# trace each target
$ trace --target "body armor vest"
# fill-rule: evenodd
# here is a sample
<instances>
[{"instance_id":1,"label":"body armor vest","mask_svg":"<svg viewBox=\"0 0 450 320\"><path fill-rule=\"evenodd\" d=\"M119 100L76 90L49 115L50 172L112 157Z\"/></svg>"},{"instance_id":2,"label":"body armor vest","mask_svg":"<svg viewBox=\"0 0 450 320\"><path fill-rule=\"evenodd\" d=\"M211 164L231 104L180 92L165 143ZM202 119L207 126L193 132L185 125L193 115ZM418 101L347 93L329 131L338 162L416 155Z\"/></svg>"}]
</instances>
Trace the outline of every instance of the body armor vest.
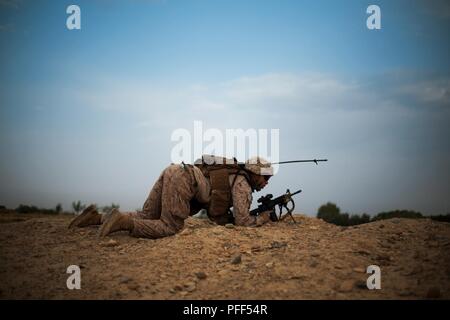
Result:
<instances>
[{"instance_id":1,"label":"body armor vest","mask_svg":"<svg viewBox=\"0 0 450 320\"><path fill-rule=\"evenodd\" d=\"M199 168L205 177L210 180L211 192L210 202L207 207L208 216L213 217L223 216L228 214L229 210L232 206L232 200L231 191L238 175L244 176L251 187L251 185L249 173L244 168L237 163L236 159L233 160L220 157L208 156L203 156L201 161L197 161L193 164ZM236 175L230 187L230 175Z\"/></svg>"}]
</instances>

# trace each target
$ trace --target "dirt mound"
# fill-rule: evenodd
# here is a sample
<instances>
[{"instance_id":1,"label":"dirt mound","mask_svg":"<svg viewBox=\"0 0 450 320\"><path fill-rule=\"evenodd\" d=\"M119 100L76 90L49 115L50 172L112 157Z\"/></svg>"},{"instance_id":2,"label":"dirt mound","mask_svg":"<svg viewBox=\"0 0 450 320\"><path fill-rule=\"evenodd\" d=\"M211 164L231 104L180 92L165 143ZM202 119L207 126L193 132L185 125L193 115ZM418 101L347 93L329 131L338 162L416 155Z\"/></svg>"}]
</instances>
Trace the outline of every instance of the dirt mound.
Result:
<instances>
[{"instance_id":1,"label":"dirt mound","mask_svg":"<svg viewBox=\"0 0 450 320\"><path fill-rule=\"evenodd\" d=\"M281 223L271 223L260 228L247 228L230 225L218 226L204 219L189 218L183 231L175 236L156 240L131 238L125 233L119 233L104 239L97 239L95 227L73 230L66 229L73 216L65 215L46 216L2 213L0 217L0 298L5 299L271 299L399 299L450 298L450 224L426 219L392 219L351 227L339 227L315 218L296 216L296 224L287 219ZM366 267L377 264L381 269L381 290L369 290L366 286ZM81 269L81 290L69 290L66 285L68 265L78 265Z\"/></svg>"}]
</instances>

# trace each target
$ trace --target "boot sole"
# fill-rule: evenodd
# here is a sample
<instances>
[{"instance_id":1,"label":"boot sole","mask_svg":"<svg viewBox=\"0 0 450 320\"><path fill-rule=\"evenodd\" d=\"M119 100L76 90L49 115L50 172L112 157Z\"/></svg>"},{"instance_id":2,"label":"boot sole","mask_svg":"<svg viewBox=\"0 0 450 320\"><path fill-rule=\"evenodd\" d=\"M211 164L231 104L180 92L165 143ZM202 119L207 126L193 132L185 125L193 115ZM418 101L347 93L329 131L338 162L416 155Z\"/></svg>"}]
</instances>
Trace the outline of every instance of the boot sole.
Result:
<instances>
[{"instance_id":1,"label":"boot sole","mask_svg":"<svg viewBox=\"0 0 450 320\"><path fill-rule=\"evenodd\" d=\"M105 217L105 220L102 224L98 232L98 237L104 237L111 233L111 229L113 224L121 217L121 213L117 210L115 208L113 211L109 213L107 217Z\"/></svg>"},{"instance_id":2,"label":"boot sole","mask_svg":"<svg viewBox=\"0 0 450 320\"><path fill-rule=\"evenodd\" d=\"M71 222L68 227L68 229L71 229L77 227L85 221L91 218L92 213L94 213L95 209L95 207L93 207L88 210L86 210L74 219Z\"/></svg>"}]
</instances>

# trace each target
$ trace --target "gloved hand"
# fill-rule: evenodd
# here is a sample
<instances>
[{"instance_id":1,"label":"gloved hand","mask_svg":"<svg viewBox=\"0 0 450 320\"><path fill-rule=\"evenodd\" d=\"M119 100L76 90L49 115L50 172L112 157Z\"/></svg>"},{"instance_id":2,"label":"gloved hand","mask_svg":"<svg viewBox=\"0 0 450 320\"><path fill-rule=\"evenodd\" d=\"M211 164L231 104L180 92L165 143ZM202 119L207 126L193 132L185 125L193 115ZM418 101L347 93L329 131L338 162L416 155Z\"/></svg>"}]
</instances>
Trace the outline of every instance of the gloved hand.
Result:
<instances>
[{"instance_id":1,"label":"gloved hand","mask_svg":"<svg viewBox=\"0 0 450 320\"><path fill-rule=\"evenodd\" d=\"M270 220L274 222L277 222L278 220L278 218L276 214L275 209L274 209L270 211L267 212L269 212Z\"/></svg>"},{"instance_id":2,"label":"gloved hand","mask_svg":"<svg viewBox=\"0 0 450 320\"><path fill-rule=\"evenodd\" d=\"M274 221L278 221L274 210L267 210L269 211L265 211L258 215L257 220L257 225L260 226L264 224L270 220Z\"/></svg>"}]
</instances>

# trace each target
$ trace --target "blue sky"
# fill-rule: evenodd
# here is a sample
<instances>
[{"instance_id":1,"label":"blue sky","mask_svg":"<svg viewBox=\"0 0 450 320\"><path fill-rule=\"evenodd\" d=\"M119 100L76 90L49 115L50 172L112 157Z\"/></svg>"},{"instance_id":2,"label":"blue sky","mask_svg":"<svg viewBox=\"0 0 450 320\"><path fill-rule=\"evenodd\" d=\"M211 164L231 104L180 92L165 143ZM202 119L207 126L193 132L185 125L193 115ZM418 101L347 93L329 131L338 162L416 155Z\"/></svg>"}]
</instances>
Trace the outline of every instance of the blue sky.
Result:
<instances>
[{"instance_id":1,"label":"blue sky","mask_svg":"<svg viewBox=\"0 0 450 320\"><path fill-rule=\"evenodd\" d=\"M201 120L207 128L280 128L280 159L326 157L331 161L321 166L303 165L282 167L265 192L281 193L287 188L304 190L297 205L299 211L313 215L321 204L332 201L349 213L374 213L394 209L410 209L433 215L450 212L449 128L450 86L449 43L450 5L444 1L172 1L168 0L100 1L31 1L0 0L0 146L2 153L0 172L0 203L13 208L20 203L51 207L60 201L67 210L73 200L103 204L118 202L124 210L140 208L161 170L170 162L171 134L177 127L192 130L194 121ZM366 8L371 4L380 5L382 17L382 30L366 29ZM68 31L66 9L72 3L81 7L81 30Z\"/></svg>"}]
</instances>

